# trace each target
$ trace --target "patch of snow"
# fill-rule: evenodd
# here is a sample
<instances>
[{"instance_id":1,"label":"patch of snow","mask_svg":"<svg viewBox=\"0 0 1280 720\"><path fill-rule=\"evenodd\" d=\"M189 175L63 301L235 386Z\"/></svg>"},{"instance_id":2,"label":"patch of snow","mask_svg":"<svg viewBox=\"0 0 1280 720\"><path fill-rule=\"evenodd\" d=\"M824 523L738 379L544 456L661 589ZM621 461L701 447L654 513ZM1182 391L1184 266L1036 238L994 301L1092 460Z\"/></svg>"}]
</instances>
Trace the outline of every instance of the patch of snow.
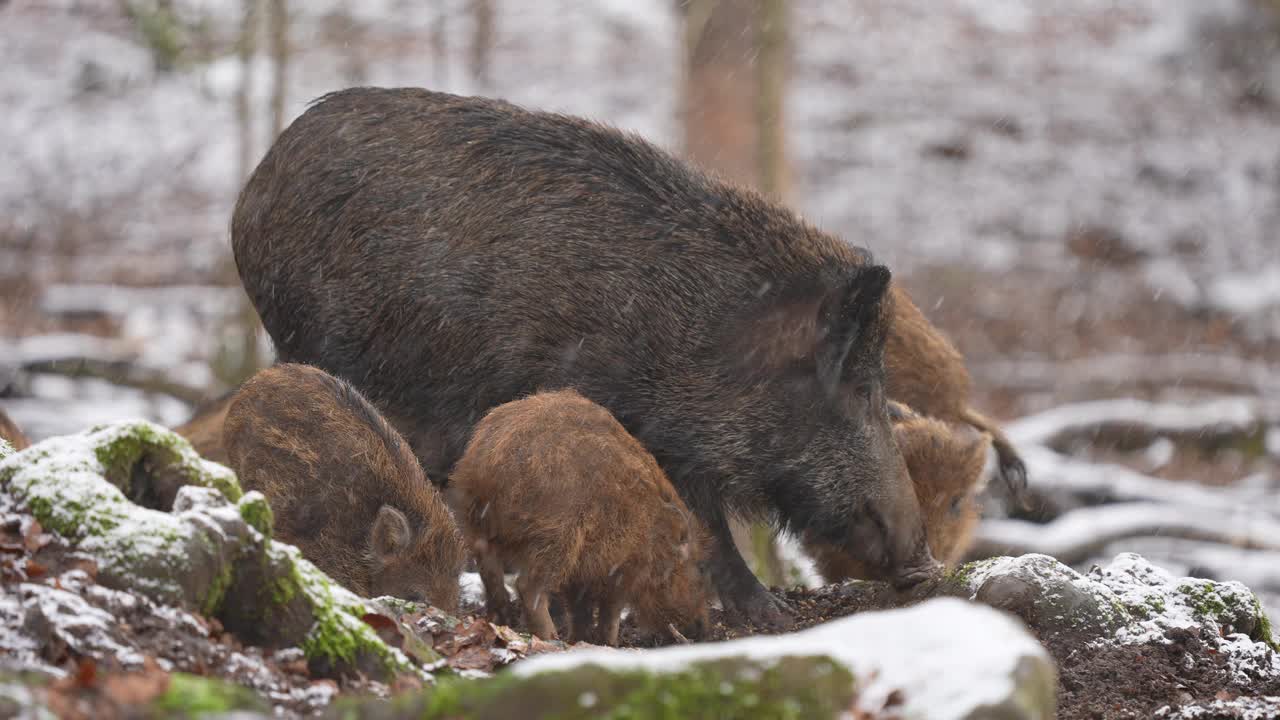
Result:
<instances>
[{"instance_id":1,"label":"patch of snow","mask_svg":"<svg viewBox=\"0 0 1280 720\"><path fill-rule=\"evenodd\" d=\"M1184 705L1175 710L1169 706L1159 709L1153 716L1167 720L1213 720L1221 718L1231 718L1235 720L1272 720L1280 716L1280 696L1243 696L1230 700L1216 700L1203 704Z\"/></svg>"},{"instance_id":2,"label":"patch of snow","mask_svg":"<svg viewBox=\"0 0 1280 720\"><path fill-rule=\"evenodd\" d=\"M1259 398L1247 396L1217 398L1192 406L1155 403L1129 398L1103 400L1060 406L1038 414L1022 418L1006 425L1006 432L1016 445L1048 445L1056 436L1075 429L1095 427L1107 423L1128 423L1152 427L1168 433L1191 432L1216 425L1247 427L1259 422L1261 414Z\"/></svg>"},{"instance_id":3,"label":"patch of snow","mask_svg":"<svg viewBox=\"0 0 1280 720\"><path fill-rule=\"evenodd\" d=\"M1274 265L1257 271L1228 274L1214 279L1209 286L1206 293L1209 305L1215 309L1238 315L1249 315L1264 310L1280 306L1280 265Z\"/></svg>"},{"instance_id":4,"label":"patch of snow","mask_svg":"<svg viewBox=\"0 0 1280 720\"><path fill-rule=\"evenodd\" d=\"M777 537L776 547L784 566L791 569L794 573L793 577L787 578L788 584L798 581L801 586L811 589L819 587L825 584L816 567L815 563L803 549L798 539L787 533L780 533Z\"/></svg>"},{"instance_id":5,"label":"patch of snow","mask_svg":"<svg viewBox=\"0 0 1280 720\"><path fill-rule=\"evenodd\" d=\"M860 614L787 635L752 637L711 644L699 644L642 651L621 651L609 649L576 650L531 658L512 667L512 673L523 676L565 670L588 664L622 670L677 671L695 662L725 657L738 657L766 661L785 656L826 655L847 666L863 684L857 702L861 709L879 710L891 692L900 691L904 697L903 716L944 719L965 717L976 708L999 704L1014 694L1016 679L1024 677L1027 659L1051 663L1046 651L1016 620L999 611L950 598L930 600L911 608Z\"/></svg>"},{"instance_id":6,"label":"patch of snow","mask_svg":"<svg viewBox=\"0 0 1280 720\"><path fill-rule=\"evenodd\" d=\"M47 632L73 650L86 655L114 657L125 668L140 668L143 663L143 655L135 650L119 643L112 633L116 620L111 614L91 604L78 594L50 586L31 583L22 583L16 586L15 597L24 618L9 627L39 628L35 632ZM0 608L7 615L13 608Z\"/></svg>"},{"instance_id":7,"label":"patch of snow","mask_svg":"<svg viewBox=\"0 0 1280 720\"><path fill-rule=\"evenodd\" d=\"M483 582L478 572L463 572L460 576L460 601L463 603L478 603L483 604L485 600L485 594Z\"/></svg>"}]
</instances>

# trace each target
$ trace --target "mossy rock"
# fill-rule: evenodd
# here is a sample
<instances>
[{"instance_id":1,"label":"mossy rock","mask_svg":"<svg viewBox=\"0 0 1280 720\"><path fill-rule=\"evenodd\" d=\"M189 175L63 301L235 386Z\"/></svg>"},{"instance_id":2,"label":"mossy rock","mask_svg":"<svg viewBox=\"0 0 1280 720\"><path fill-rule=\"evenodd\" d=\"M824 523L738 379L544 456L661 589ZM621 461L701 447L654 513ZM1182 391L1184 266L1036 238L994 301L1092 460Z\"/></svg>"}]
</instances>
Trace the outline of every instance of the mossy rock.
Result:
<instances>
[{"instance_id":1,"label":"mossy rock","mask_svg":"<svg viewBox=\"0 0 1280 720\"><path fill-rule=\"evenodd\" d=\"M269 647L302 646L314 671L335 675L357 672L383 679L412 667L403 654L387 645L360 618L371 610L365 602L321 573L293 547L272 540L272 513L263 495L255 492L243 494L231 470L200 458L182 438L148 422L132 422L94 428L78 435L52 438L0 461L0 486L29 508L43 526L58 533L98 561L98 581L105 586L139 593L159 603L182 606L216 618L245 641Z\"/></svg>"},{"instance_id":2,"label":"mossy rock","mask_svg":"<svg viewBox=\"0 0 1280 720\"><path fill-rule=\"evenodd\" d=\"M1101 637L1114 637L1133 642L1161 635L1169 628L1199 625L1210 637L1239 632L1277 649L1271 625L1256 595L1240 582L1176 577L1134 553L1120 553L1108 565L1083 575L1045 555L994 558L965 564L949 575L943 585L951 591L962 590L972 599L1011 611L1041 632L1069 629Z\"/></svg>"},{"instance_id":3,"label":"mossy rock","mask_svg":"<svg viewBox=\"0 0 1280 720\"><path fill-rule=\"evenodd\" d=\"M855 679L848 669L828 657L785 657L764 662L735 656L694 663L677 672L615 671L596 665L586 665L572 670L522 677L506 674L484 681L449 677L422 693L387 703L341 700L328 711L327 718L417 718L425 720L465 717L480 720L513 718L625 718L638 720L650 718L745 717L768 719L835 718L845 715L855 694Z\"/></svg>"},{"instance_id":4,"label":"mossy rock","mask_svg":"<svg viewBox=\"0 0 1280 720\"><path fill-rule=\"evenodd\" d=\"M887 707L894 716L1047 720L1055 715L1056 670L1047 652L1016 620L989 608L955 599L932 599L905 609L862 613L793 633L642 651L599 648L538 655L514 664L491 679L443 678L434 687L388 702L342 699L328 710L329 718L681 718L688 717L755 718L829 718L878 713ZM966 655L966 662L957 663L954 648L981 645L988 651Z\"/></svg>"},{"instance_id":5,"label":"mossy rock","mask_svg":"<svg viewBox=\"0 0 1280 720\"><path fill-rule=\"evenodd\" d=\"M99 582L109 587L137 591L156 601L210 612L215 611L244 532L247 527L226 498L240 499L241 493L232 471L201 459L182 438L149 423L137 422L95 428L82 434L48 439L0 461L0 485L29 508L44 527L62 535L99 561ZM160 501L172 508L179 493L203 488L218 497L226 508L203 508L198 512L171 512L137 505L129 496Z\"/></svg>"},{"instance_id":6,"label":"mossy rock","mask_svg":"<svg viewBox=\"0 0 1280 720\"><path fill-rule=\"evenodd\" d=\"M953 588L964 588L973 600L1013 613L1021 618L1030 626L1044 632L1072 631L1104 636L1131 622L1132 615L1110 588L1092 581L1069 567L1046 555L1030 554L1015 558L996 558L970 563L959 568L948 577L947 584Z\"/></svg>"}]
</instances>

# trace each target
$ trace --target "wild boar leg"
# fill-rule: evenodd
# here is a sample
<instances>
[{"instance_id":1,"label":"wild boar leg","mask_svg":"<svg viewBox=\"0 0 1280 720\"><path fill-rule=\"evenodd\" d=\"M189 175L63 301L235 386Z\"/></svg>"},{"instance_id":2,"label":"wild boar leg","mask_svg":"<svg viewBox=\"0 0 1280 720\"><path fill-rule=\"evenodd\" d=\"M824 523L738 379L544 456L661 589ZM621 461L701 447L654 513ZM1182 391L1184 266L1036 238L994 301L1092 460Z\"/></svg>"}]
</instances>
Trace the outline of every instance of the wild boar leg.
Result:
<instances>
[{"instance_id":1,"label":"wild boar leg","mask_svg":"<svg viewBox=\"0 0 1280 720\"><path fill-rule=\"evenodd\" d=\"M758 626L768 626L783 629L789 627L793 621L791 611L785 602L775 596L764 587L745 563L734 542L727 520L722 509L702 514L714 539L710 568L712 579L725 610L740 620L744 619Z\"/></svg>"},{"instance_id":2,"label":"wild boar leg","mask_svg":"<svg viewBox=\"0 0 1280 720\"><path fill-rule=\"evenodd\" d=\"M557 639L557 633L550 616L550 594L544 580L533 571L523 569L517 579L516 587L522 605L527 626L531 633L545 640Z\"/></svg>"},{"instance_id":3,"label":"wild boar leg","mask_svg":"<svg viewBox=\"0 0 1280 720\"><path fill-rule=\"evenodd\" d=\"M486 593L486 608L490 616L500 624L510 625L513 621L510 597L505 585L504 566L501 558L488 542L477 542L474 549L478 568Z\"/></svg>"}]
</instances>

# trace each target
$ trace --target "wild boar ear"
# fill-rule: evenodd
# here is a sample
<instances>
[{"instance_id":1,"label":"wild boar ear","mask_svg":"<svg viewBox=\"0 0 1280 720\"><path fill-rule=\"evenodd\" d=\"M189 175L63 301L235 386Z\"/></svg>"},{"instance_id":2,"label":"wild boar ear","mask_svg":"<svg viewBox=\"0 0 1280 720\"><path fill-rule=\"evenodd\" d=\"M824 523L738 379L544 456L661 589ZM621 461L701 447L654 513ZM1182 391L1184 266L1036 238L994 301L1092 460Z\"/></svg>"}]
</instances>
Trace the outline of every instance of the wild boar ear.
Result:
<instances>
[{"instance_id":1,"label":"wild boar ear","mask_svg":"<svg viewBox=\"0 0 1280 720\"><path fill-rule=\"evenodd\" d=\"M828 294L819 307L817 328L818 340L817 354L819 378L829 390L834 388L843 376L851 350L858 345L872 346L883 341L881 306L891 278L889 268L880 265L858 267L843 284Z\"/></svg>"},{"instance_id":2,"label":"wild boar ear","mask_svg":"<svg viewBox=\"0 0 1280 720\"><path fill-rule=\"evenodd\" d=\"M411 529L406 516L399 510L389 505L383 505L379 510L370 532L370 546L375 555L382 558L399 554L407 549L411 541Z\"/></svg>"}]
</instances>

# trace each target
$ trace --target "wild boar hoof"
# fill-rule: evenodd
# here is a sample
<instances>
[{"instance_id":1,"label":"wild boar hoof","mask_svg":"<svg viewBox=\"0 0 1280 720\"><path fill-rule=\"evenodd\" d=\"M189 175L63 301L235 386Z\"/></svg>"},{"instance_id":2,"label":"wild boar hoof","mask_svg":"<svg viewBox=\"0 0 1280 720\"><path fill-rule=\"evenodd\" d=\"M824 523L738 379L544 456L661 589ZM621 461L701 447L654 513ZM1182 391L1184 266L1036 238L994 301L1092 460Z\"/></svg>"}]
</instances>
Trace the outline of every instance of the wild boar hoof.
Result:
<instances>
[{"instance_id":1,"label":"wild boar hoof","mask_svg":"<svg viewBox=\"0 0 1280 720\"><path fill-rule=\"evenodd\" d=\"M894 589L900 591L909 590L930 581L935 581L941 579L943 575L943 566L939 563L932 560L928 563L907 568L895 576L892 582Z\"/></svg>"},{"instance_id":2,"label":"wild boar hoof","mask_svg":"<svg viewBox=\"0 0 1280 720\"><path fill-rule=\"evenodd\" d=\"M790 629L794 623L794 617L791 609L787 603L763 588L759 590L736 605L738 619L756 627L783 630Z\"/></svg>"}]
</instances>

